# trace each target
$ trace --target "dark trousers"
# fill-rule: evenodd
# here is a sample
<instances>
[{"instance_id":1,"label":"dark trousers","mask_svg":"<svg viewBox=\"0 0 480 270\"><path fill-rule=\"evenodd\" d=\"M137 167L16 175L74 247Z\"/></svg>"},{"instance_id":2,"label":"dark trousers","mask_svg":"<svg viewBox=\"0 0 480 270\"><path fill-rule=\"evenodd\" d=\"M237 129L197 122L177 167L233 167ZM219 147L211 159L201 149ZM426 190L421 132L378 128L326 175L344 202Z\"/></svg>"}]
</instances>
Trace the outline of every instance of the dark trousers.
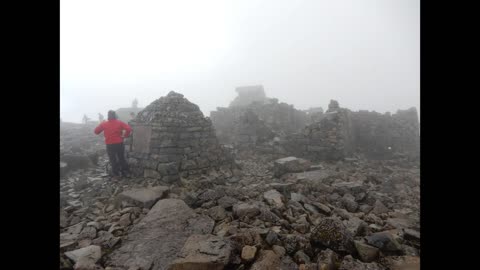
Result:
<instances>
[{"instance_id":1,"label":"dark trousers","mask_svg":"<svg viewBox=\"0 0 480 270\"><path fill-rule=\"evenodd\" d=\"M107 144L106 147L107 152L110 162L112 169L112 173L117 176L120 175L120 171L122 174L130 172L129 171L128 165L125 159L124 147L123 143L118 143L120 144Z\"/></svg>"}]
</instances>

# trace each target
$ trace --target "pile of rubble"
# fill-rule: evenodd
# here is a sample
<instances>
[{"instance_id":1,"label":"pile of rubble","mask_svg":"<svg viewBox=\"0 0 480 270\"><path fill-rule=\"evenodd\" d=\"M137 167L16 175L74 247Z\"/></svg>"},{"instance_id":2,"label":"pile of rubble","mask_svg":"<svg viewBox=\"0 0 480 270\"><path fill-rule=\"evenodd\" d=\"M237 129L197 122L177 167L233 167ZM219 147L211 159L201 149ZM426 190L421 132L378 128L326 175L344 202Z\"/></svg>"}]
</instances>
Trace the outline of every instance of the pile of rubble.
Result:
<instances>
[{"instance_id":1,"label":"pile of rubble","mask_svg":"<svg viewBox=\"0 0 480 270\"><path fill-rule=\"evenodd\" d=\"M101 137L92 135L94 127L63 124L61 131L61 148L63 160L80 142L85 164L70 160L66 162L71 170L64 170L60 179L60 269L91 270L161 270L234 269L238 270L283 269L299 269L306 270L329 269L347 270L360 269L419 269L420 253L420 177L418 160L398 155L395 159L369 160L359 156L326 162L309 160L287 155L257 151L237 156L235 163L224 147L218 143L209 120L203 116L196 105L189 102L180 94L171 92L168 96L153 102L132 121L133 139L127 142L130 165L144 172L133 178L111 179L105 171L107 159ZM263 122L253 116L237 126L240 135L251 126L262 126ZM322 124L337 123L328 113L340 111L338 104L333 103L322 119ZM257 142L260 133L246 133L249 142ZM332 132L342 132L344 123L330 127ZM168 166L175 167L175 177L163 177L168 174ZM222 168L220 161L228 161L229 166ZM98 156L92 159L88 154L90 150ZM207 166L197 169L203 162L208 162ZM144 170L155 170L158 174L148 173ZM238 150L238 144L232 150Z\"/></svg>"},{"instance_id":2,"label":"pile of rubble","mask_svg":"<svg viewBox=\"0 0 480 270\"><path fill-rule=\"evenodd\" d=\"M103 165L106 160L103 155L97 167L70 172L61 181L61 244L61 269L285 269L401 269L394 267L408 263L418 266L420 253L419 212L419 168L411 164L388 161L349 160L333 164L323 163L311 165L308 161L291 157L276 161L269 161L260 156L238 161L242 168L243 175L199 177L197 185L187 185L180 182L164 187L156 179L140 178L124 179L114 182L104 174Z\"/></svg>"}]
</instances>

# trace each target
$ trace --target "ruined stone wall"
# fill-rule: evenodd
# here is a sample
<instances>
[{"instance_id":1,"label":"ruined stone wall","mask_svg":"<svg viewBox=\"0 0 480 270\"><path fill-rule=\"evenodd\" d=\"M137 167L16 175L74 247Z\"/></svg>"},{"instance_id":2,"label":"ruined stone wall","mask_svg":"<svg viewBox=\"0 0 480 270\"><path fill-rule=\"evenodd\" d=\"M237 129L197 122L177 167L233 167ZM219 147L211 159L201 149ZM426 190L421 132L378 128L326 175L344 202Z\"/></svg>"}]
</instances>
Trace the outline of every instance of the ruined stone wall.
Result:
<instances>
[{"instance_id":1,"label":"ruined stone wall","mask_svg":"<svg viewBox=\"0 0 480 270\"><path fill-rule=\"evenodd\" d=\"M321 160L339 160L352 154L354 150L354 137L352 132L351 113L348 109L339 108L338 103L331 105L329 109L324 115L320 121L307 126L302 133L291 135L283 143L283 147L289 152L297 156L307 158L314 161Z\"/></svg>"},{"instance_id":2,"label":"ruined stone wall","mask_svg":"<svg viewBox=\"0 0 480 270\"><path fill-rule=\"evenodd\" d=\"M258 145L256 144L261 144L273 139L275 135L273 131L265 125L265 123L261 120L258 117L252 110L248 110L235 122L233 131L234 137L233 139L237 148L243 148L254 147Z\"/></svg>"},{"instance_id":3,"label":"ruined stone wall","mask_svg":"<svg viewBox=\"0 0 480 270\"><path fill-rule=\"evenodd\" d=\"M168 95L153 102L137 115L134 120L129 122L133 130L132 138L128 142L128 160L136 174L142 174L146 177L159 178L168 182L178 181L180 175L185 177L207 173L212 169L223 167L230 169L233 159L219 144L211 122L209 118L204 117L198 106L190 102L181 95L172 91Z\"/></svg>"},{"instance_id":4,"label":"ruined stone wall","mask_svg":"<svg viewBox=\"0 0 480 270\"><path fill-rule=\"evenodd\" d=\"M407 110L400 110L395 114L391 115L390 113L381 114L376 112L362 111L356 112L352 114L352 120L355 133L355 142L357 151L365 154L371 158L386 158L390 157L395 153L400 153L407 154L411 156L419 156L419 128L418 115L415 107Z\"/></svg>"},{"instance_id":5,"label":"ruined stone wall","mask_svg":"<svg viewBox=\"0 0 480 270\"><path fill-rule=\"evenodd\" d=\"M329 108L320 121L308 125L303 132L288 136L282 141L282 145L287 152L293 155L314 160L337 160L351 156L355 153L364 155L368 158L379 159L391 158L396 154L405 154L412 157L419 157L419 125L417 112L414 108L407 110L400 110L394 115L365 111L354 112L339 107L337 101L331 101Z\"/></svg>"},{"instance_id":6,"label":"ruined stone wall","mask_svg":"<svg viewBox=\"0 0 480 270\"><path fill-rule=\"evenodd\" d=\"M254 102L247 106L228 108L218 108L210 114L212 122L216 129L217 135L221 142L226 143L231 143L235 142L234 125L247 111L251 111L258 116L259 119L264 122L266 126L278 135L287 135L297 132L306 126L307 122L308 122L307 113L296 109L291 105L284 103L279 103L274 99L269 99L269 102L265 103Z\"/></svg>"}]
</instances>

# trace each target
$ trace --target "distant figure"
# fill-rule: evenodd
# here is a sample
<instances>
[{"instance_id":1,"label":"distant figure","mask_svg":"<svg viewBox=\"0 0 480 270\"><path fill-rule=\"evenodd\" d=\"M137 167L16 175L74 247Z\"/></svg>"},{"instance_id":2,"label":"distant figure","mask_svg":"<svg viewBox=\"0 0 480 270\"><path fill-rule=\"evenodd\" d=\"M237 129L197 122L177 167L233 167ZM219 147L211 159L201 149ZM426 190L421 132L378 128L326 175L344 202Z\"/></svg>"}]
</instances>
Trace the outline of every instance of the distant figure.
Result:
<instances>
[{"instance_id":1,"label":"distant figure","mask_svg":"<svg viewBox=\"0 0 480 270\"><path fill-rule=\"evenodd\" d=\"M134 119L135 118L135 114L136 113L132 112L130 114L130 121Z\"/></svg>"},{"instance_id":2,"label":"distant figure","mask_svg":"<svg viewBox=\"0 0 480 270\"><path fill-rule=\"evenodd\" d=\"M135 98L132 103L132 108L137 108L138 104L138 100Z\"/></svg>"},{"instance_id":3,"label":"distant figure","mask_svg":"<svg viewBox=\"0 0 480 270\"><path fill-rule=\"evenodd\" d=\"M102 123L104 120L104 116L100 113L98 113L99 123Z\"/></svg>"},{"instance_id":4,"label":"distant figure","mask_svg":"<svg viewBox=\"0 0 480 270\"><path fill-rule=\"evenodd\" d=\"M85 115L87 114L84 114L82 121L84 124L87 124L90 119L90 118Z\"/></svg>"},{"instance_id":5,"label":"distant figure","mask_svg":"<svg viewBox=\"0 0 480 270\"><path fill-rule=\"evenodd\" d=\"M115 178L121 175L125 177L128 177L130 171L129 170L128 165L125 159L123 139L129 136L132 130L129 125L117 119L115 111L111 110L108 113L108 120L101 123L95 128L94 133L98 135L103 131L104 131L105 140L107 153L109 158L112 169L112 173Z\"/></svg>"}]
</instances>

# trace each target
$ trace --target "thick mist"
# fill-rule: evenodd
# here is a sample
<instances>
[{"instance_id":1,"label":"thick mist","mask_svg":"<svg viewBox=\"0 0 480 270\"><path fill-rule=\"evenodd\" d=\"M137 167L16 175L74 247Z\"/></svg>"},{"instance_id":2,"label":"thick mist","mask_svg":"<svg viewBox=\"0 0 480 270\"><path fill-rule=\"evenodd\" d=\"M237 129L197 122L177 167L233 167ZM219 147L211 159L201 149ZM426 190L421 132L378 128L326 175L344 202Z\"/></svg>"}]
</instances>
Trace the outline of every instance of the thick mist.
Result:
<instances>
[{"instance_id":1,"label":"thick mist","mask_svg":"<svg viewBox=\"0 0 480 270\"><path fill-rule=\"evenodd\" d=\"M99 112L106 116L107 110L130 106L133 99L137 98L141 108L172 90L182 93L192 102L199 105L205 116L220 106L227 106L236 95L234 90L236 86L263 84L268 97L275 97L300 109L319 106L326 108L331 98L338 100L341 106L353 110L365 109L383 112L419 106L420 87L419 54L419 1L368 0L308 1L251 0L237 1L230 0L180 1L79 1L63 0L61 4L61 67L60 116L63 121L80 122L84 114L95 120Z\"/></svg>"}]
</instances>

